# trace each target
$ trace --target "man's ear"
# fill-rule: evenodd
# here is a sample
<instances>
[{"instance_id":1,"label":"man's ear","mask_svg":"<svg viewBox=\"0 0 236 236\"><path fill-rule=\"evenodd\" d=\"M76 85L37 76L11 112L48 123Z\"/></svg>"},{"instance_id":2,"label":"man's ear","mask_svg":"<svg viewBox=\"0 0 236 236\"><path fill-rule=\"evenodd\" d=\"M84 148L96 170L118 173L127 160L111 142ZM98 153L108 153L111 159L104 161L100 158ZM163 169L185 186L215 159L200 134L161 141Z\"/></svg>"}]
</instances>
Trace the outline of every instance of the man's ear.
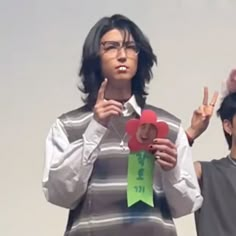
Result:
<instances>
[{"instance_id":1,"label":"man's ear","mask_svg":"<svg viewBox=\"0 0 236 236\"><path fill-rule=\"evenodd\" d=\"M224 120L223 121L223 128L225 132L231 136L232 134L232 126L231 121L230 121L226 119Z\"/></svg>"}]
</instances>

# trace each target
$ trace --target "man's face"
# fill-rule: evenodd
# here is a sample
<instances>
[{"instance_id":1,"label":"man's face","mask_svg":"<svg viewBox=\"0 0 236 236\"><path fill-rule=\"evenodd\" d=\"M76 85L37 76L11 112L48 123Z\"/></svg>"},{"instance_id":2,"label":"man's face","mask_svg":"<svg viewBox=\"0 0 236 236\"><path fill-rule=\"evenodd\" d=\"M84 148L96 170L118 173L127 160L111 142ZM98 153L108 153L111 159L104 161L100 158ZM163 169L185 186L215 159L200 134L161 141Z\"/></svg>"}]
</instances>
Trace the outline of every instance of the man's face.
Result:
<instances>
[{"instance_id":1,"label":"man's face","mask_svg":"<svg viewBox=\"0 0 236 236\"><path fill-rule=\"evenodd\" d=\"M231 126L232 138L232 145L236 145L236 116L235 114L232 120Z\"/></svg>"},{"instance_id":2,"label":"man's face","mask_svg":"<svg viewBox=\"0 0 236 236\"><path fill-rule=\"evenodd\" d=\"M152 124L141 124L143 125L139 126L136 134L136 139L137 137L138 142L145 144L149 144L153 142L153 141L157 136L157 131L156 127Z\"/></svg>"},{"instance_id":3,"label":"man's face","mask_svg":"<svg viewBox=\"0 0 236 236\"><path fill-rule=\"evenodd\" d=\"M232 145L236 145L236 115L234 115L232 121L232 122L229 120L224 120L223 123L223 127L225 132L229 134L232 138Z\"/></svg>"},{"instance_id":4,"label":"man's face","mask_svg":"<svg viewBox=\"0 0 236 236\"><path fill-rule=\"evenodd\" d=\"M120 80L131 80L135 75L137 70L138 58L138 49L136 44L133 39L132 35L131 35L126 32L121 31L117 29L113 29L104 34L101 40L100 50L101 66L104 78L108 78L109 81Z\"/></svg>"}]
</instances>

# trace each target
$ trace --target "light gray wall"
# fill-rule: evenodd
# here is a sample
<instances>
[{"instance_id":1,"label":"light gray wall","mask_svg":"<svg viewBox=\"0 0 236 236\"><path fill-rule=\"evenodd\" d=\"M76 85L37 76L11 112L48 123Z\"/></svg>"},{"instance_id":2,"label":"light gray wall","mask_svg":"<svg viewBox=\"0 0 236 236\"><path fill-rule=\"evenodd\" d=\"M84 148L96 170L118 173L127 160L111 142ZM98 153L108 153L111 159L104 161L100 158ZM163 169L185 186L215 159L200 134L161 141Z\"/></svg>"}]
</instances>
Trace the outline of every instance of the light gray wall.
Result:
<instances>
[{"instance_id":1,"label":"light gray wall","mask_svg":"<svg viewBox=\"0 0 236 236\"><path fill-rule=\"evenodd\" d=\"M211 93L215 89L220 89L221 82L235 65L236 58L235 1L231 0L148 0L143 1L133 0L98 0L72 0L68 1L56 0L0 0L0 43L1 47L0 54L1 76L0 97L1 118L0 179L1 186L0 203L0 235L9 236L17 235L32 236L57 236L63 234L67 218L67 211L47 203L42 193L41 186L42 171L44 159L44 143L49 127L59 114L81 105L80 95L76 88L77 74L83 41L88 31L101 16L117 13L125 14L137 23L149 37L159 60L158 69L154 68L155 77L151 84L149 102L167 109L182 118L184 128L188 125L193 110L200 104L202 97L202 89L204 85L209 86ZM219 120L214 117L208 130L193 147L194 160L209 160L213 158L218 158L227 153L225 142L223 137ZM176 221L180 236L195 236L193 220L192 215Z\"/></svg>"}]
</instances>

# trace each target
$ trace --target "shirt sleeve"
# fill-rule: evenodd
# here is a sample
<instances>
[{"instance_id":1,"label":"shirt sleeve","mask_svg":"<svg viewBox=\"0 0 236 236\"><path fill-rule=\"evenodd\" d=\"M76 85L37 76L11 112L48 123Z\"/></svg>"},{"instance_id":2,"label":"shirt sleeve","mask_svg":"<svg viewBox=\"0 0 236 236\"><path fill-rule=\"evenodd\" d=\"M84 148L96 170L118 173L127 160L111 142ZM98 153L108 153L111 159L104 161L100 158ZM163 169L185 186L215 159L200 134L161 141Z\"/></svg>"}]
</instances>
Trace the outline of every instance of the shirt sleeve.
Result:
<instances>
[{"instance_id":1,"label":"shirt sleeve","mask_svg":"<svg viewBox=\"0 0 236 236\"><path fill-rule=\"evenodd\" d=\"M188 143L186 135L182 127L180 127L176 142L177 148L177 164L175 168L169 171L162 170L162 177L163 189L164 191L173 216L174 218L180 217L193 212L200 208L202 204L203 198L201 195L199 186L196 175L194 169L191 150Z\"/></svg>"},{"instance_id":2,"label":"shirt sleeve","mask_svg":"<svg viewBox=\"0 0 236 236\"><path fill-rule=\"evenodd\" d=\"M43 183L43 189L46 199L50 202L59 206L67 208L74 208L86 191L88 182L93 169L93 165L97 157L99 149L99 145L106 132L107 128L98 123L95 119L92 119L84 133L81 139L77 140L73 143L69 143L65 130L61 122L58 118L52 126L46 140L45 164L42 185Z\"/></svg>"}]
</instances>

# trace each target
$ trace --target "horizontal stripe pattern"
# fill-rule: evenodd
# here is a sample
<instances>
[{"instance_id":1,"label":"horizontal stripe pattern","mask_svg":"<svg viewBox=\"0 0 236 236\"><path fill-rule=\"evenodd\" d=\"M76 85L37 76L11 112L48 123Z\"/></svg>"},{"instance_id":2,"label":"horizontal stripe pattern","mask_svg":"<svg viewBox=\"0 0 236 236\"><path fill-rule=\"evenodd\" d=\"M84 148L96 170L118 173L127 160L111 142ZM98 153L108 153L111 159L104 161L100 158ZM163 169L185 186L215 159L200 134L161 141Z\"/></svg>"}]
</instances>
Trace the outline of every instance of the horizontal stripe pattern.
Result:
<instances>
[{"instance_id":1,"label":"horizontal stripe pattern","mask_svg":"<svg viewBox=\"0 0 236 236\"><path fill-rule=\"evenodd\" d=\"M127 144L127 139L125 139L124 147L120 146L121 138L125 136L124 124L130 117L126 118L122 117L121 126L116 126L119 132L119 134L110 126L100 145L98 157L94 164L94 168L88 184L87 192L82 200L75 209L70 211L69 219L65 236L116 236L120 235L125 236L134 235L139 236L147 234L149 236L159 235L164 236L176 236L176 231L162 187L160 171L158 165L155 166L153 190L154 196L154 208L150 207L145 204L140 202L129 208L127 206L127 180L128 160L129 150ZM68 135L69 141L72 142L81 138L92 117L92 112L86 112L81 108L61 116L61 120L64 125ZM159 119L167 122L170 128L169 137L173 142L176 139L179 126L179 120L171 115L166 113L162 110L155 110L159 115ZM155 109L152 107L146 107L149 109Z\"/></svg>"}]
</instances>

